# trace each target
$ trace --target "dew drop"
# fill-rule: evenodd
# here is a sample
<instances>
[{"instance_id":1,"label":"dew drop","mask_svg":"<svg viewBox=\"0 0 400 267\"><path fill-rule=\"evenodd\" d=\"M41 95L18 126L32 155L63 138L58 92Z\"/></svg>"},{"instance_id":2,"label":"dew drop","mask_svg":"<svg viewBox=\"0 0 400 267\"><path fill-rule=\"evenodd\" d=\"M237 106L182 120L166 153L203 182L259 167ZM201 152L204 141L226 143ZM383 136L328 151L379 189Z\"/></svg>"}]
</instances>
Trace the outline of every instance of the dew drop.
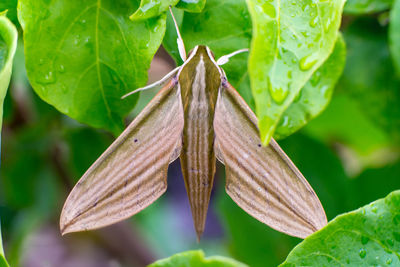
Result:
<instances>
[{"instance_id":1,"label":"dew drop","mask_svg":"<svg viewBox=\"0 0 400 267\"><path fill-rule=\"evenodd\" d=\"M312 86L316 86L320 81L321 80L321 76L322 76L320 71L316 70L318 71L314 72L313 76L311 78L310 82Z\"/></svg>"},{"instance_id":2,"label":"dew drop","mask_svg":"<svg viewBox=\"0 0 400 267\"><path fill-rule=\"evenodd\" d=\"M318 59L314 59L312 55L310 56L306 56L300 59L299 65L301 70L306 71L310 69L316 64L317 60Z\"/></svg>"},{"instance_id":3,"label":"dew drop","mask_svg":"<svg viewBox=\"0 0 400 267\"><path fill-rule=\"evenodd\" d=\"M282 120L281 126L284 127L288 126L289 122L289 116L285 115Z\"/></svg>"},{"instance_id":4,"label":"dew drop","mask_svg":"<svg viewBox=\"0 0 400 267\"><path fill-rule=\"evenodd\" d=\"M301 89L294 99L294 102L298 102L301 98L302 94L302 90Z\"/></svg>"},{"instance_id":5,"label":"dew drop","mask_svg":"<svg viewBox=\"0 0 400 267\"><path fill-rule=\"evenodd\" d=\"M60 73L64 73L65 72L65 68L64 65L60 64L62 65L59 65L58 70Z\"/></svg>"},{"instance_id":6,"label":"dew drop","mask_svg":"<svg viewBox=\"0 0 400 267\"><path fill-rule=\"evenodd\" d=\"M284 103L283 102L286 98L288 94L288 91L281 88L271 89L270 87L270 92L273 100L278 104Z\"/></svg>"},{"instance_id":7,"label":"dew drop","mask_svg":"<svg viewBox=\"0 0 400 267\"><path fill-rule=\"evenodd\" d=\"M84 20L83 18L81 21L82 24L85 24L86 22L85 18Z\"/></svg>"},{"instance_id":8,"label":"dew drop","mask_svg":"<svg viewBox=\"0 0 400 267\"><path fill-rule=\"evenodd\" d=\"M388 239L387 241L386 239L386 242L389 246L393 246L394 245L394 241L392 239Z\"/></svg>"},{"instance_id":9,"label":"dew drop","mask_svg":"<svg viewBox=\"0 0 400 267\"><path fill-rule=\"evenodd\" d=\"M42 58L40 59L39 60L39 64L42 65L44 64L44 59Z\"/></svg>"},{"instance_id":10,"label":"dew drop","mask_svg":"<svg viewBox=\"0 0 400 267\"><path fill-rule=\"evenodd\" d=\"M309 24L312 28L315 28L318 22L319 18L317 15L316 17L311 20Z\"/></svg>"},{"instance_id":11,"label":"dew drop","mask_svg":"<svg viewBox=\"0 0 400 267\"><path fill-rule=\"evenodd\" d=\"M328 99L330 96L332 91L328 89L330 89L331 88L327 85L325 85L321 87L320 90L321 94L326 98L324 99Z\"/></svg>"},{"instance_id":12,"label":"dew drop","mask_svg":"<svg viewBox=\"0 0 400 267\"><path fill-rule=\"evenodd\" d=\"M324 24L324 31L327 32L328 32L331 25L331 20L329 17Z\"/></svg>"},{"instance_id":13,"label":"dew drop","mask_svg":"<svg viewBox=\"0 0 400 267\"><path fill-rule=\"evenodd\" d=\"M290 69L287 73L287 75L288 79L292 79L292 72Z\"/></svg>"},{"instance_id":14,"label":"dew drop","mask_svg":"<svg viewBox=\"0 0 400 267\"><path fill-rule=\"evenodd\" d=\"M276 11L275 6L274 6L271 4L267 2L262 5L263 14L264 13L270 17L271 18L275 18L276 16Z\"/></svg>"},{"instance_id":15,"label":"dew drop","mask_svg":"<svg viewBox=\"0 0 400 267\"><path fill-rule=\"evenodd\" d=\"M386 260L386 263L387 265L391 265L392 261L393 262L392 258L390 258Z\"/></svg>"},{"instance_id":16,"label":"dew drop","mask_svg":"<svg viewBox=\"0 0 400 267\"><path fill-rule=\"evenodd\" d=\"M366 250L362 248L362 249L359 250L359 255L361 258L365 258L366 254Z\"/></svg>"},{"instance_id":17,"label":"dew drop","mask_svg":"<svg viewBox=\"0 0 400 267\"><path fill-rule=\"evenodd\" d=\"M46 74L45 74L43 82L45 84L50 84L55 82L55 76L52 71L50 71Z\"/></svg>"}]
</instances>

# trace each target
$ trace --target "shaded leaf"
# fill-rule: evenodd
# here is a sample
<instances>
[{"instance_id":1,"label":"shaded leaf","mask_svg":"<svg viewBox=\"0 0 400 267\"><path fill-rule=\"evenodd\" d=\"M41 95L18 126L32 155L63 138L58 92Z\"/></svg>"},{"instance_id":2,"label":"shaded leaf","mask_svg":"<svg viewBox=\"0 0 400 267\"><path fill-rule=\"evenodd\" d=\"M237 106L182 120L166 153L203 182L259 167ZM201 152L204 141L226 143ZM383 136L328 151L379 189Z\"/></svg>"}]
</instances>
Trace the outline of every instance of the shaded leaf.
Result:
<instances>
[{"instance_id":1,"label":"shaded leaf","mask_svg":"<svg viewBox=\"0 0 400 267\"><path fill-rule=\"evenodd\" d=\"M308 237L293 250L288 256L286 260L281 266L342 266L346 265L359 266L385 266L389 265L396 266L400 265L400 235L398 227L400 222L400 216L398 212L400 205L400 191L395 191L383 199L378 200L366 206L354 211L339 216L332 221L324 228Z\"/></svg>"},{"instance_id":2,"label":"shaded leaf","mask_svg":"<svg viewBox=\"0 0 400 267\"><path fill-rule=\"evenodd\" d=\"M13 58L16 50L18 37L16 28L4 14L2 16L0 13L0 132L1 130L3 111L3 103L9 84L11 76Z\"/></svg>"},{"instance_id":3,"label":"shaded leaf","mask_svg":"<svg viewBox=\"0 0 400 267\"><path fill-rule=\"evenodd\" d=\"M205 266L216 267L243 267L247 266L247 265L226 257L218 256L214 256L205 258L204 251L198 250L196 251L188 251L179 253L172 256L168 258L157 261L149 265L149 267L201 267Z\"/></svg>"},{"instance_id":4,"label":"shaded leaf","mask_svg":"<svg viewBox=\"0 0 400 267\"><path fill-rule=\"evenodd\" d=\"M354 100L343 92L340 92L335 95L326 110L318 117L307 125L304 130L307 134L326 143L330 143L339 142L348 146L361 154L365 155L383 147L389 146L391 142L389 135L365 114L365 110L360 107Z\"/></svg>"},{"instance_id":5,"label":"shaded leaf","mask_svg":"<svg viewBox=\"0 0 400 267\"><path fill-rule=\"evenodd\" d=\"M396 66L398 76L400 76L400 0L395 0L392 8L390 12L389 36L389 45L391 54L394 64L395 68Z\"/></svg>"},{"instance_id":6,"label":"shaded leaf","mask_svg":"<svg viewBox=\"0 0 400 267\"><path fill-rule=\"evenodd\" d=\"M180 0L177 5L176 7L184 10L189 12L198 13L202 11L206 3L206 0Z\"/></svg>"},{"instance_id":7,"label":"shaded leaf","mask_svg":"<svg viewBox=\"0 0 400 267\"><path fill-rule=\"evenodd\" d=\"M355 15L372 13L379 12L384 10L389 9L393 1L394 0L347 0L345 5L344 8L344 12L348 14L355 14Z\"/></svg>"},{"instance_id":8,"label":"shaded leaf","mask_svg":"<svg viewBox=\"0 0 400 267\"><path fill-rule=\"evenodd\" d=\"M322 111L326 108L332 96L333 90L337 82L343 71L345 65L346 53L345 44L341 35L339 35L333 52L320 68L315 71L309 80L301 90L295 100L283 114L275 132L274 137L280 139L288 136L302 127L310 120L317 116Z\"/></svg>"},{"instance_id":9,"label":"shaded leaf","mask_svg":"<svg viewBox=\"0 0 400 267\"><path fill-rule=\"evenodd\" d=\"M253 0L247 1L253 24L253 33L249 61L249 72L252 90L255 100L261 138L264 145L268 144L284 112L293 101L312 74L328 57L333 50L341 20L341 16L344 0L332 1L313 1L309 0L295 1L278 1L268 2Z\"/></svg>"},{"instance_id":10,"label":"shaded leaf","mask_svg":"<svg viewBox=\"0 0 400 267\"><path fill-rule=\"evenodd\" d=\"M393 143L400 143L400 77L396 76L395 71L390 56L387 39L387 27L383 27L374 19L366 18L354 21L343 33L348 49L346 65L342 78L337 89L349 95L371 122L380 128L390 136Z\"/></svg>"},{"instance_id":11,"label":"shaded leaf","mask_svg":"<svg viewBox=\"0 0 400 267\"><path fill-rule=\"evenodd\" d=\"M177 4L179 0L141 0L139 8L130 16L130 19L139 21L140 20L145 20L151 18L153 18L159 16L164 13L169 9L169 6L174 6Z\"/></svg>"},{"instance_id":12,"label":"shaded leaf","mask_svg":"<svg viewBox=\"0 0 400 267\"><path fill-rule=\"evenodd\" d=\"M19 4L18 16L24 31L26 66L29 79L35 91L41 98L69 116L94 127L102 127L117 133L123 128L122 117L133 108L138 96L123 100L119 98L126 93L145 84L151 59L161 43L165 28L165 18L161 17L148 20L144 22L132 22L128 16L138 7L139 1L129 0L119 1L117 6L113 0L96 1L92 0L84 2L78 1L66 1L58 0L49 2L45 0L21 0Z\"/></svg>"}]
</instances>

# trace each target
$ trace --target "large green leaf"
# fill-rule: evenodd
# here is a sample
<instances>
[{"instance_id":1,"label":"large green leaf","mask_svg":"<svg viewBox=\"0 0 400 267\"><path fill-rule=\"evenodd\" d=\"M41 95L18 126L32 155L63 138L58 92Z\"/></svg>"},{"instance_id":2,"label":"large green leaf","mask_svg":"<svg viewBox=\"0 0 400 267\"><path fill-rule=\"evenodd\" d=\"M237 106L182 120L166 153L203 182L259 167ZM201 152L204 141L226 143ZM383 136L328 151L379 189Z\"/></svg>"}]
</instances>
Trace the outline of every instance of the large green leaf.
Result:
<instances>
[{"instance_id":1,"label":"large green leaf","mask_svg":"<svg viewBox=\"0 0 400 267\"><path fill-rule=\"evenodd\" d=\"M3 111L3 102L9 85L12 69L12 64L17 45L17 39L18 35L15 26L7 18L4 13L0 15L0 137L1 135L1 130Z\"/></svg>"},{"instance_id":2,"label":"large green leaf","mask_svg":"<svg viewBox=\"0 0 400 267\"><path fill-rule=\"evenodd\" d=\"M385 10L389 8L390 8L391 4L392 4L393 0L347 0L345 5L344 8L344 12L350 14L364 14L373 13Z\"/></svg>"},{"instance_id":3,"label":"large green leaf","mask_svg":"<svg viewBox=\"0 0 400 267\"><path fill-rule=\"evenodd\" d=\"M207 267L205 266L214 267L243 267L248 266L232 259L220 256L214 256L206 258L204 256L204 252L200 250L195 251L189 251L176 254L168 258L160 260L154 263L149 265L149 267Z\"/></svg>"},{"instance_id":4,"label":"large green leaf","mask_svg":"<svg viewBox=\"0 0 400 267\"><path fill-rule=\"evenodd\" d=\"M289 254L286 260L281 266L389 266L400 266L400 233L399 229L400 219L399 208L400 210L400 191L396 191L385 197L357 210L339 216L332 221L324 228L308 237Z\"/></svg>"},{"instance_id":5,"label":"large green leaf","mask_svg":"<svg viewBox=\"0 0 400 267\"><path fill-rule=\"evenodd\" d=\"M330 1L314 1L310 0L294 1L269 1L247 0L253 23L253 35L249 60L249 72L252 90L255 100L261 138L264 145L268 144L284 112L290 105L314 72L328 57L332 53L339 29L344 0Z\"/></svg>"},{"instance_id":6,"label":"large green leaf","mask_svg":"<svg viewBox=\"0 0 400 267\"><path fill-rule=\"evenodd\" d=\"M274 137L279 139L288 136L302 127L310 120L315 117L324 110L330 101L334 88L338 80L341 75L345 65L346 53L345 44L341 35L339 35L333 52L320 68L314 72L311 78L301 90L299 94L294 101L284 113L279 124L278 125Z\"/></svg>"},{"instance_id":7,"label":"large green leaf","mask_svg":"<svg viewBox=\"0 0 400 267\"><path fill-rule=\"evenodd\" d=\"M140 22L130 21L129 16L139 5L139 0L124 0L116 2L112 0L67 1L59 0L52 1L40 0L20 0L18 8L19 20L24 30L24 38L27 73L32 86L39 96L62 112L73 118L96 127L102 127L117 133L123 128L122 117L132 109L137 99L137 95L121 101L121 96L130 91L145 84L147 77L147 70L154 54L160 45L165 29L165 17L160 17Z\"/></svg>"},{"instance_id":8,"label":"large green leaf","mask_svg":"<svg viewBox=\"0 0 400 267\"><path fill-rule=\"evenodd\" d=\"M141 0L140 5L140 6L136 11L135 13L130 16L130 19L135 20L144 20L155 17L160 16L160 15L168 10L169 6L174 6L180 1L178 0Z\"/></svg>"},{"instance_id":9,"label":"large green leaf","mask_svg":"<svg viewBox=\"0 0 400 267\"><path fill-rule=\"evenodd\" d=\"M198 13L202 11L206 3L206 0L180 0L178 4L177 3L177 7L186 11L191 12Z\"/></svg>"},{"instance_id":10,"label":"large green leaf","mask_svg":"<svg viewBox=\"0 0 400 267\"><path fill-rule=\"evenodd\" d=\"M389 36L389 42L391 55L398 74L400 77L400 0L395 0L392 8L390 12Z\"/></svg>"},{"instance_id":11,"label":"large green leaf","mask_svg":"<svg viewBox=\"0 0 400 267\"><path fill-rule=\"evenodd\" d=\"M0 267L8 267L8 264L5 258L4 253L2 241L1 226L0 224Z\"/></svg>"}]
</instances>

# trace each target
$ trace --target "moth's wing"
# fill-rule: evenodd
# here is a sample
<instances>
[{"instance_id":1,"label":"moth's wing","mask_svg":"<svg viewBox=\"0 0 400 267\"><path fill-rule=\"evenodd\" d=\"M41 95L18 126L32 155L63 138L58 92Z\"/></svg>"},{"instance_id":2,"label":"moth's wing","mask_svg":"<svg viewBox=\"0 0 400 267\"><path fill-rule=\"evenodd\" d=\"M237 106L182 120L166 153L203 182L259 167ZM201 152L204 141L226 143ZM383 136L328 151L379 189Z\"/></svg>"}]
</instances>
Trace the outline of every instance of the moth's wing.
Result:
<instances>
[{"instance_id":1,"label":"moth's wing","mask_svg":"<svg viewBox=\"0 0 400 267\"><path fill-rule=\"evenodd\" d=\"M277 230L293 236L303 238L326 225L327 221L323 208L316 194L303 176L274 140L271 140L270 145L266 147L262 146L260 141L256 118L254 114L245 102L231 85L227 84L221 87L215 114L214 127L216 136L215 147L217 158L226 165L226 191L235 202L248 213L260 221Z\"/></svg>"},{"instance_id":2,"label":"moth's wing","mask_svg":"<svg viewBox=\"0 0 400 267\"><path fill-rule=\"evenodd\" d=\"M182 103L178 86L176 80L172 79L151 101L130 125L86 172L73 189L64 205L60 220L60 227L63 234L73 232L94 229L109 225L130 217L148 206L166 191L167 185L167 171L169 163L178 153L181 146L181 136L184 123Z\"/></svg>"}]
</instances>

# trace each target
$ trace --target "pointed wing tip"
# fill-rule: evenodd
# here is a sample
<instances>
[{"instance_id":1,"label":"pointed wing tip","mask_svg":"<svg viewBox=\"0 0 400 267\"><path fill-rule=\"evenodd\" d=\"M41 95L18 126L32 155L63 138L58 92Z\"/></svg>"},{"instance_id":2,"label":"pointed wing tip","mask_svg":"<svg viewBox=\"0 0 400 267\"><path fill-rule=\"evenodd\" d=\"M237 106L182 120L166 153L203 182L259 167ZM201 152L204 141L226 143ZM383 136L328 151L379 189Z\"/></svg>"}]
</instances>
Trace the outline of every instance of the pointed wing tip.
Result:
<instances>
[{"instance_id":1,"label":"pointed wing tip","mask_svg":"<svg viewBox=\"0 0 400 267\"><path fill-rule=\"evenodd\" d=\"M201 238L204 231L204 229L202 230L198 230L196 229L197 243L199 243Z\"/></svg>"}]
</instances>

